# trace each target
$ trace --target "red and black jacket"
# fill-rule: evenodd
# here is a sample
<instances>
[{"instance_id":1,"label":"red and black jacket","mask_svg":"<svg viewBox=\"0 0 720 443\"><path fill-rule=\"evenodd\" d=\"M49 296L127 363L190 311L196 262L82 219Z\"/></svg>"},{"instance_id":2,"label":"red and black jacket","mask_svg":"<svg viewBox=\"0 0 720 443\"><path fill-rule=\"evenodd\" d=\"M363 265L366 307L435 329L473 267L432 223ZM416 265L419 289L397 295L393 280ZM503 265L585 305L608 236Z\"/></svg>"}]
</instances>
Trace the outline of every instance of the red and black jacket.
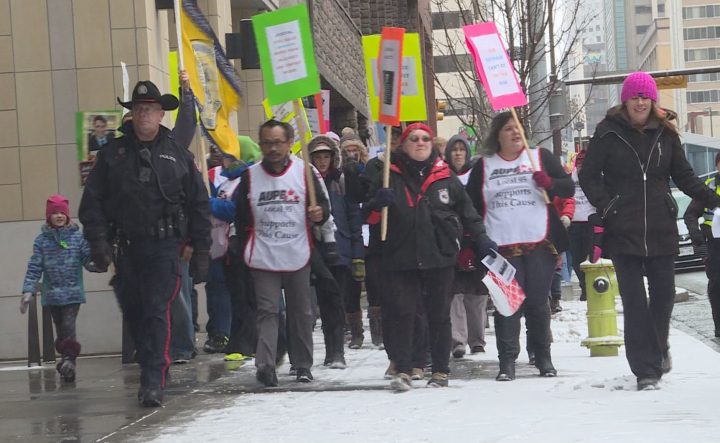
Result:
<instances>
[{"instance_id":1,"label":"red and black jacket","mask_svg":"<svg viewBox=\"0 0 720 443\"><path fill-rule=\"evenodd\" d=\"M442 268L455 266L464 230L476 241L485 233L485 228L462 184L441 159L433 158L431 167L424 180L420 184L403 165L401 161L394 159L391 168L390 186L395 195L395 203L389 207L387 238L383 245L382 252L384 269L392 271ZM371 213L368 223L380 223L380 211ZM381 175L373 184L373 192L382 186Z\"/></svg>"}]
</instances>

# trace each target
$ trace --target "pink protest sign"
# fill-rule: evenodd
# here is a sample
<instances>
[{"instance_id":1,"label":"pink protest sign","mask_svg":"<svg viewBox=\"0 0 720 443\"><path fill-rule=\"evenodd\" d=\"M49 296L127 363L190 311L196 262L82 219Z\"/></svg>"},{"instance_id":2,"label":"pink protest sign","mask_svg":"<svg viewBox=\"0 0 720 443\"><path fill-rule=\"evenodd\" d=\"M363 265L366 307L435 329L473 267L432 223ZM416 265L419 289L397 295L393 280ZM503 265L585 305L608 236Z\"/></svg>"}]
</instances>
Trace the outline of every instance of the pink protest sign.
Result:
<instances>
[{"instance_id":1,"label":"pink protest sign","mask_svg":"<svg viewBox=\"0 0 720 443\"><path fill-rule=\"evenodd\" d=\"M494 22L485 22L463 27L467 45L475 63L476 68L492 107L497 111L501 109L526 105L528 100L520 85L514 68Z\"/></svg>"}]
</instances>

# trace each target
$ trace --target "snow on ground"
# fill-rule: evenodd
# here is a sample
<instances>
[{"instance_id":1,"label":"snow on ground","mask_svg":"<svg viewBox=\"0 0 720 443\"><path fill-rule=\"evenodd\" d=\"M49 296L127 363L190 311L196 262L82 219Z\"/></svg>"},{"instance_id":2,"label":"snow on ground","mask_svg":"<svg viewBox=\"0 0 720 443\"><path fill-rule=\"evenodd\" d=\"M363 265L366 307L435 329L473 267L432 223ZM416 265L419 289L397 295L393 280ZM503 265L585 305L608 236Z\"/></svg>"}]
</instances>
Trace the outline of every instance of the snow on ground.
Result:
<instances>
[{"instance_id":1,"label":"snow on ground","mask_svg":"<svg viewBox=\"0 0 720 443\"><path fill-rule=\"evenodd\" d=\"M662 380L660 390L638 392L621 347L619 357L590 358L588 350L578 344L586 336L585 305L579 302L563 302L564 311L553 318L553 358L560 375L556 378L523 376L512 382L496 382L493 375L471 380L451 380L449 389L428 389L418 381L410 392L398 394L387 390L316 392L292 392L238 395L224 408L211 410L169 424L154 442L222 442L231 440L249 442L445 442L450 440L476 442L678 442L711 442L719 440L720 424L716 412L716 400L720 387L720 355L693 338L677 330L671 330L671 344L674 361L673 371ZM384 352L366 349L348 352L349 369L342 371L313 367L316 379L349 380L355 385L384 386L389 382L381 379L387 364ZM490 366L496 363L494 335L488 337L488 353L469 356ZM281 384L292 383L285 366L281 373ZM528 365L523 351L517 365ZM322 357L321 343L316 349L316 360Z\"/></svg>"}]
</instances>

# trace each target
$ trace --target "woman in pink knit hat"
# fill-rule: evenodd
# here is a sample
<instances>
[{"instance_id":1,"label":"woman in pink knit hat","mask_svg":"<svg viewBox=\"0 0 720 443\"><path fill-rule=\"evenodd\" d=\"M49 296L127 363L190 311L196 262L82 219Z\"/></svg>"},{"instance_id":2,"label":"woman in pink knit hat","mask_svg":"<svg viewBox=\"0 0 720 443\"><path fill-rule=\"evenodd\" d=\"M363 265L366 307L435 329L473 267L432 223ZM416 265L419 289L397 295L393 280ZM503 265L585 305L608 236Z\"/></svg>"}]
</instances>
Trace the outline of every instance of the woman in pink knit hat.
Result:
<instances>
[{"instance_id":1,"label":"woman in pink knit hat","mask_svg":"<svg viewBox=\"0 0 720 443\"><path fill-rule=\"evenodd\" d=\"M631 370L637 378L638 390L657 389L660 378L672 369L668 338L670 320L675 297L674 260L678 253L677 205L668 186L671 179L679 189L711 209L720 206L720 199L699 180L686 158L675 126L670 121L672 114L659 107L656 83L646 72L634 72L624 80L621 97L622 104L609 110L604 120L598 124L579 174L580 184L589 201L599 211L591 222L604 231L597 246L602 249L602 256L613 260L624 309L624 326L626 354ZM644 275L648 278L649 301L643 280Z\"/></svg>"}]
</instances>

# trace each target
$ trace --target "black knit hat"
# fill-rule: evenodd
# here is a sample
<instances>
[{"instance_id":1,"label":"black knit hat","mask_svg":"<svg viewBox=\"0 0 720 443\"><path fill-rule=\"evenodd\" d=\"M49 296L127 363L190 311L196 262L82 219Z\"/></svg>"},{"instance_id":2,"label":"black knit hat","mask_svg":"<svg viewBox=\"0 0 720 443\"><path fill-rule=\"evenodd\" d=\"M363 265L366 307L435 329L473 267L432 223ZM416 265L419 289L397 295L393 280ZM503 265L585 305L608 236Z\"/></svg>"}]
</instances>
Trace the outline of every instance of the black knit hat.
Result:
<instances>
[{"instance_id":1,"label":"black knit hat","mask_svg":"<svg viewBox=\"0 0 720 443\"><path fill-rule=\"evenodd\" d=\"M177 98L170 94L165 94L161 95L159 90L155 84L150 81L139 81L134 87L131 101L125 102L121 101L119 97L117 99L118 103L127 109L132 109L133 104L138 103L159 103L163 110L174 110L179 106L179 102Z\"/></svg>"}]
</instances>

